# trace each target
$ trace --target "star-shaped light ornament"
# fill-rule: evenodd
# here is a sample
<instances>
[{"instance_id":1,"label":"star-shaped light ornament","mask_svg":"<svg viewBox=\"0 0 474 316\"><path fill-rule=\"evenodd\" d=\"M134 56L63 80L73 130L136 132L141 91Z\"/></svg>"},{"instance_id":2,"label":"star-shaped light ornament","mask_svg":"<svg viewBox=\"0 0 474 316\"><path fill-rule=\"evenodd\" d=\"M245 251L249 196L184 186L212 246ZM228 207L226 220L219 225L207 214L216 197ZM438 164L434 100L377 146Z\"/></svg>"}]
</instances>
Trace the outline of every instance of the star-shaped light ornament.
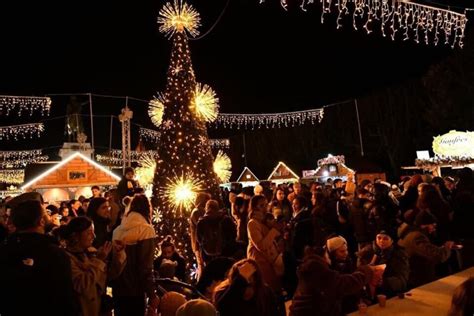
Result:
<instances>
[{"instance_id":1,"label":"star-shaped light ornament","mask_svg":"<svg viewBox=\"0 0 474 316\"><path fill-rule=\"evenodd\" d=\"M174 0L173 4L169 2L165 4L159 13L158 22L160 24L159 30L170 38L177 32L183 32L187 31L193 38L199 35L198 27L200 26L200 18L199 14L192 6L181 0Z\"/></svg>"},{"instance_id":2,"label":"star-shaped light ornament","mask_svg":"<svg viewBox=\"0 0 474 316\"><path fill-rule=\"evenodd\" d=\"M167 120L163 122L163 127L166 129L171 129L173 126L173 121L171 120Z\"/></svg>"}]
</instances>

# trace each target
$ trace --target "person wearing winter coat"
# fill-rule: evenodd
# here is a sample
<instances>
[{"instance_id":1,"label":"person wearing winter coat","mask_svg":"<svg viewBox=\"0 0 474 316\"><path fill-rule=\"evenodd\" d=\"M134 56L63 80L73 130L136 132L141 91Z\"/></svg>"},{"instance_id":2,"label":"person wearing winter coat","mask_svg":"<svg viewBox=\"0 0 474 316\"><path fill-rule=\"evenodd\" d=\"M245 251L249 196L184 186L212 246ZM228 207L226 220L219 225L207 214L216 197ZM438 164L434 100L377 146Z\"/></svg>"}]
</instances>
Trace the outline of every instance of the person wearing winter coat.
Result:
<instances>
[{"instance_id":1,"label":"person wearing winter coat","mask_svg":"<svg viewBox=\"0 0 474 316\"><path fill-rule=\"evenodd\" d=\"M91 248L95 237L93 223L88 217L78 217L72 219L67 225L61 226L60 231L61 238L66 241L67 246L66 250L71 262L72 280L75 293L80 306L82 316L91 316L104 315L111 310L111 306L106 307L102 298L105 297L107 280L113 279L121 273L125 264L126 256L122 242L116 242L113 247L111 242L105 242L103 246L98 249ZM112 251L110 268L108 266L107 261Z\"/></svg>"},{"instance_id":2,"label":"person wearing winter coat","mask_svg":"<svg viewBox=\"0 0 474 316\"><path fill-rule=\"evenodd\" d=\"M268 204L264 196L253 196L250 202L250 219L248 223L248 228L249 244L247 250L247 258L255 260L262 274L263 279L272 289L275 293L279 293L281 289L281 282L280 277L283 273L283 258L277 246L277 239L281 234L282 225L274 221L267 221L266 217Z\"/></svg>"},{"instance_id":3,"label":"person wearing winter coat","mask_svg":"<svg viewBox=\"0 0 474 316\"><path fill-rule=\"evenodd\" d=\"M205 209L205 214L199 221L197 225L197 240L199 244L201 257L205 265L214 259L222 256L229 257L233 257L237 251L237 245L236 241L237 233L237 229L235 224L231 217L220 211L218 202L215 200L208 200Z\"/></svg>"},{"instance_id":4,"label":"person wearing winter coat","mask_svg":"<svg viewBox=\"0 0 474 316\"><path fill-rule=\"evenodd\" d=\"M17 231L11 235L0 246L0 316L21 316L40 315L63 316L77 316L79 311L74 295L71 270L71 263L66 252L57 245L52 237L45 235L45 227L47 223L47 215L39 200L28 200L14 206L11 212L10 218ZM54 298L54 309L49 303Z\"/></svg>"},{"instance_id":5,"label":"person wearing winter coat","mask_svg":"<svg viewBox=\"0 0 474 316\"><path fill-rule=\"evenodd\" d=\"M111 241L111 234L110 225L111 221L110 216L111 216L109 202L105 198L101 197L96 197L91 200L87 212L87 216L93 221L94 227L95 238L92 245L96 248L103 246L107 241Z\"/></svg>"},{"instance_id":6,"label":"person wearing winter coat","mask_svg":"<svg viewBox=\"0 0 474 316\"><path fill-rule=\"evenodd\" d=\"M137 194L132 199L129 212L124 216L121 223L113 232L113 241L120 240L124 241L127 261L124 269L120 276L112 283L115 315L119 316L126 315L144 315L146 306L145 299L148 298L148 303L150 308L156 310L159 304L159 300L154 290L153 269L153 263L155 248L155 240L156 236L155 231L151 223L151 206L147 197L142 194Z\"/></svg>"},{"instance_id":7,"label":"person wearing winter coat","mask_svg":"<svg viewBox=\"0 0 474 316\"><path fill-rule=\"evenodd\" d=\"M292 203L293 213L292 217L290 221L291 233L291 246L292 252L296 260L301 260L303 256L305 246L313 246L313 229L311 213L306 206L306 201L304 197L298 196L294 198Z\"/></svg>"},{"instance_id":8,"label":"person wearing winter coat","mask_svg":"<svg viewBox=\"0 0 474 316\"><path fill-rule=\"evenodd\" d=\"M366 266L359 267L359 270L351 274L342 274L330 268L330 260L326 253L325 257L307 251L303 262L299 267L298 272L299 282L290 309L290 316L311 316L315 315L322 316L339 316L343 315L342 308L342 300L344 296L357 294L361 292L365 285L372 281L373 275L373 268Z\"/></svg>"},{"instance_id":9,"label":"person wearing winter coat","mask_svg":"<svg viewBox=\"0 0 474 316\"><path fill-rule=\"evenodd\" d=\"M439 247L430 242L429 236L436 231L436 219L430 212L422 211L416 216L414 226L403 223L400 227L398 231L399 240L398 245L404 248L409 258L410 271L408 283L409 287L416 287L435 280L436 278L435 268L438 263L445 262L450 256L454 242L450 241L445 242L443 246Z\"/></svg>"},{"instance_id":10,"label":"person wearing winter coat","mask_svg":"<svg viewBox=\"0 0 474 316\"><path fill-rule=\"evenodd\" d=\"M377 233L375 241L372 245L368 245L358 252L358 256L361 264L381 265L384 264L386 265L384 272L381 286L379 291L388 296L393 296L407 290L408 279L410 270L408 257L404 249L394 242L392 236L391 237L387 231L382 230Z\"/></svg>"}]
</instances>

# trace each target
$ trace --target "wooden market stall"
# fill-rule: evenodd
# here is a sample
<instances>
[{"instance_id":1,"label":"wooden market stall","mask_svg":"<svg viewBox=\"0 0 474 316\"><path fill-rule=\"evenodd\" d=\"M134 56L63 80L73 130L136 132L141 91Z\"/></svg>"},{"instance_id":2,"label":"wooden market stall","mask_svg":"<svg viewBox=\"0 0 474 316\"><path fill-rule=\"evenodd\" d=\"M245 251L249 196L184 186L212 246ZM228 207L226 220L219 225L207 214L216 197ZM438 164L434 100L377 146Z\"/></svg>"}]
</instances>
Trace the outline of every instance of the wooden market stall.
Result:
<instances>
[{"instance_id":1,"label":"wooden market stall","mask_svg":"<svg viewBox=\"0 0 474 316\"><path fill-rule=\"evenodd\" d=\"M26 167L25 174L25 184L20 188L24 191L37 191L49 199L55 201L60 201L78 197L80 195L87 197L90 195L90 187L94 185L105 187L117 185L121 178L103 166L85 156L79 152L75 152L61 162L42 164L33 164Z\"/></svg>"},{"instance_id":2,"label":"wooden market stall","mask_svg":"<svg viewBox=\"0 0 474 316\"><path fill-rule=\"evenodd\" d=\"M293 183L299 181L300 177L293 171L283 162L280 161L274 169L268 178L268 181L270 181L278 185L278 184L287 183Z\"/></svg>"}]
</instances>

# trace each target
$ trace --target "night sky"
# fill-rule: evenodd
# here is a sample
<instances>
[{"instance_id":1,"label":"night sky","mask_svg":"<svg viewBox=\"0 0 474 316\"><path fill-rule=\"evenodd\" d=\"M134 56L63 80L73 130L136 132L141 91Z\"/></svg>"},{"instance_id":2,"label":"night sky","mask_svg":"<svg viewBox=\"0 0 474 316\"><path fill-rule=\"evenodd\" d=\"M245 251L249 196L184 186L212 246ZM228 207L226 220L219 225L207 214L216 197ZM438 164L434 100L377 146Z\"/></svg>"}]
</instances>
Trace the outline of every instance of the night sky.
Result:
<instances>
[{"instance_id":1,"label":"night sky","mask_svg":"<svg viewBox=\"0 0 474 316\"><path fill-rule=\"evenodd\" d=\"M382 88L422 76L432 64L442 61L452 53L451 48L428 46L384 38L375 30L370 36L361 31L355 31L348 25L337 31L333 15L321 26L319 0L304 13L295 6L287 12L280 8L279 1L268 0L263 5L257 0L231 0L222 18L210 34L202 39L190 42L194 67L198 81L209 84L216 90L220 99L221 112L273 112L317 108L329 103L362 97ZM156 17L164 1L85 1L66 1L59 4L40 1L11 1L0 5L0 37L2 41L0 52L0 94L37 95L87 92L150 99L155 92L164 89L170 52L170 42L157 30ZM2 144L2 150L13 148L20 149L57 146L61 145L64 121L58 120L49 121L46 134L36 145L28 142ZM227 0L190 1L202 15L201 33L208 30L225 7ZM117 115L124 104L119 100L94 98L94 113L101 115ZM108 118L96 120L96 143L103 148L109 147ZM130 100L130 106L135 112L134 122L152 128L146 113L146 104ZM67 97L54 97L51 118L64 115ZM212 137L236 135L240 138L241 131L210 131ZM113 134L113 147L120 148L118 123ZM30 118L10 118L2 123L23 123Z\"/></svg>"}]
</instances>

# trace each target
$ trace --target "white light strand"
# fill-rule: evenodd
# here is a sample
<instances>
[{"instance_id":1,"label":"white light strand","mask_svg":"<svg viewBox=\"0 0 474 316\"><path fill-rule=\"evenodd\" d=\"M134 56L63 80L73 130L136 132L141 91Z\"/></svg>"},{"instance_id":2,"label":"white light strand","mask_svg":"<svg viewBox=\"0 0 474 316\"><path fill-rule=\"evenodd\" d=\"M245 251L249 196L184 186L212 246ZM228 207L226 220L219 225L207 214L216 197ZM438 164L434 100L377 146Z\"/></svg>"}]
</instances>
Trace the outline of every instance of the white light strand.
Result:
<instances>
[{"instance_id":1,"label":"white light strand","mask_svg":"<svg viewBox=\"0 0 474 316\"><path fill-rule=\"evenodd\" d=\"M48 161L49 157L45 155L43 156L38 156L30 158L26 158L15 160L0 161L0 168L5 169L19 168L23 168L27 166L25 165L41 162Z\"/></svg>"},{"instance_id":2,"label":"white light strand","mask_svg":"<svg viewBox=\"0 0 474 316\"><path fill-rule=\"evenodd\" d=\"M122 150L112 149L108 155L99 155L101 154L96 155L96 160L99 162L111 165L122 165L123 159ZM146 151L131 151L131 162L139 162L145 157L152 157L156 159L158 156L157 151L153 150Z\"/></svg>"},{"instance_id":3,"label":"white light strand","mask_svg":"<svg viewBox=\"0 0 474 316\"><path fill-rule=\"evenodd\" d=\"M230 148L230 140L228 139L209 139L210 146L213 148L218 149L226 149Z\"/></svg>"},{"instance_id":4,"label":"white light strand","mask_svg":"<svg viewBox=\"0 0 474 316\"><path fill-rule=\"evenodd\" d=\"M320 123L322 121L324 114L324 108L316 109L303 111L279 113L257 114L237 114L223 113L219 114L216 120L211 125L215 127L233 128L235 127L238 129L251 127L252 129L259 128L271 128L290 127L299 126L309 122L312 124Z\"/></svg>"},{"instance_id":5,"label":"white light strand","mask_svg":"<svg viewBox=\"0 0 474 316\"><path fill-rule=\"evenodd\" d=\"M144 139L147 141L154 142L158 142L160 138L161 134L160 132L150 129L140 127L139 133L140 139Z\"/></svg>"},{"instance_id":6,"label":"white light strand","mask_svg":"<svg viewBox=\"0 0 474 316\"><path fill-rule=\"evenodd\" d=\"M49 97L41 97L19 96L14 96L0 95L0 114L9 115L15 108L17 115L21 116L23 112L27 112L31 117L35 111L39 111L44 117L44 115L48 116L50 112L51 100Z\"/></svg>"},{"instance_id":7,"label":"white light strand","mask_svg":"<svg viewBox=\"0 0 474 316\"><path fill-rule=\"evenodd\" d=\"M4 140L4 139L8 140L13 139L11 140L27 139L27 138L31 139L36 136L37 138L44 131L44 127L43 123L29 123L31 124L26 124L6 126L0 126L0 140Z\"/></svg>"},{"instance_id":8,"label":"white light strand","mask_svg":"<svg viewBox=\"0 0 474 316\"><path fill-rule=\"evenodd\" d=\"M0 170L0 183L11 184L22 184L24 181L24 170L22 169L14 169L10 170Z\"/></svg>"},{"instance_id":9,"label":"white light strand","mask_svg":"<svg viewBox=\"0 0 474 316\"><path fill-rule=\"evenodd\" d=\"M9 160L17 160L29 158L34 158L41 155L43 150L39 149L33 149L35 150L31 150L11 151L0 151L0 161Z\"/></svg>"},{"instance_id":10,"label":"white light strand","mask_svg":"<svg viewBox=\"0 0 474 316\"><path fill-rule=\"evenodd\" d=\"M431 41L435 46L441 41L452 48L459 47L463 49L466 24L468 20L466 14L413 2L400 0L319 0L322 6L321 23L324 23L326 14L333 12L337 12L336 24L338 29L343 26L342 22L345 16L351 15L352 21L352 26L356 31L362 26L369 35L373 31L374 21L380 29L383 37L390 35L392 40L396 40L396 34L399 33L403 40L413 39L417 43L423 42L428 45ZM301 0L300 8L306 12L306 5L314 2L314 0ZM287 11L288 0L280 0L281 6Z\"/></svg>"}]
</instances>

